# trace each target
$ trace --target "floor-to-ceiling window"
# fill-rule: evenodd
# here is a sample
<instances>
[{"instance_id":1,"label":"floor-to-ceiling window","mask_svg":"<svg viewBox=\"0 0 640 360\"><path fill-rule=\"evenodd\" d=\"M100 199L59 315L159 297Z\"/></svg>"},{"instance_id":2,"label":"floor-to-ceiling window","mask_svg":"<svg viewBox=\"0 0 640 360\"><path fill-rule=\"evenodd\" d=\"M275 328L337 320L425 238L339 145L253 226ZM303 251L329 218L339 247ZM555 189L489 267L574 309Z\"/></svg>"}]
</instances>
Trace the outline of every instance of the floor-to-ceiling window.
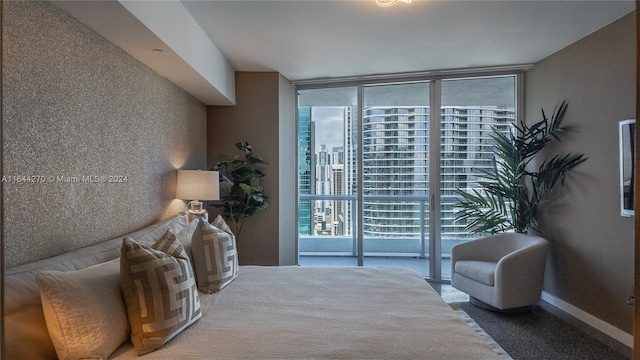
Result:
<instances>
[{"instance_id":1,"label":"floor-to-ceiling window","mask_svg":"<svg viewBox=\"0 0 640 360\"><path fill-rule=\"evenodd\" d=\"M393 84L369 85L363 86L362 117L362 192L362 210L363 262L367 265L378 265L395 264L395 259L403 259L404 264L412 263L422 275L430 275L427 259L429 253L428 234L429 166L430 120L430 81Z\"/></svg>"},{"instance_id":2,"label":"floor-to-ceiling window","mask_svg":"<svg viewBox=\"0 0 640 360\"><path fill-rule=\"evenodd\" d=\"M455 204L456 200L455 189L470 190L477 187L481 169L497 167L493 155L493 140L490 136L494 130L506 132L515 120L516 102L516 77L512 76L446 80L441 81L440 114L440 211L440 250L440 258L444 260L443 277L450 277L448 262L451 247L458 243L470 240L478 236L469 233L465 230L466 222L455 222Z\"/></svg>"},{"instance_id":3,"label":"floor-to-ceiling window","mask_svg":"<svg viewBox=\"0 0 640 360\"><path fill-rule=\"evenodd\" d=\"M299 254L309 262L317 260L324 265L358 265L358 250L356 232L356 201L358 168L357 167L357 142L358 90L356 86L339 87L303 90L299 91L298 104L298 188L299 200L298 204Z\"/></svg>"},{"instance_id":4,"label":"floor-to-ceiling window","mask_svg":"<svg viewBox=\"0 0 640 360\"><path fill-rule=\"evenodd\" d=\"M298 92L298 125L299 261L300 265L390 265L411 267L427 278L449 278L448 260L450 249L454 244L474 238L464 231L465 224L454 221L455 188L468 189L477 185L478 169L487 166L495 166L491 154L491 130L496 129L504 131L515 118L516 98L516 75L477 78L431 79L371 83L363 82L342 86L306 88L300 85Z\"/></svg>"}]
</instances>

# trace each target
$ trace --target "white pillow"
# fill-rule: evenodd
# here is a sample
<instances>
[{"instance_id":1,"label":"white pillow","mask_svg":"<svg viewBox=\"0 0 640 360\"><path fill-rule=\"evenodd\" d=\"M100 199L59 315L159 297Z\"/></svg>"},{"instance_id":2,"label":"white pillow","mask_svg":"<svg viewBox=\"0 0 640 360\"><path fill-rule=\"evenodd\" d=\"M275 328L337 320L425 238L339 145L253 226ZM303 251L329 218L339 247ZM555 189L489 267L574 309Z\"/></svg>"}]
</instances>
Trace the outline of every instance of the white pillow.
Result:
<instances>
[{"instance_id":1,"label":"white pillow","mask_svg":"<svg viewBox=\"0 0 640 360\"><path fill-rule=\"evenodd\" d=\"M73 359L106 359L123 343L128 339L128 320L121 288L119 259L110 261L77 271L44 271L36 274L36 280L40 288L42 304L48 331L60 360Z\"/></svg>"}]
</instances>

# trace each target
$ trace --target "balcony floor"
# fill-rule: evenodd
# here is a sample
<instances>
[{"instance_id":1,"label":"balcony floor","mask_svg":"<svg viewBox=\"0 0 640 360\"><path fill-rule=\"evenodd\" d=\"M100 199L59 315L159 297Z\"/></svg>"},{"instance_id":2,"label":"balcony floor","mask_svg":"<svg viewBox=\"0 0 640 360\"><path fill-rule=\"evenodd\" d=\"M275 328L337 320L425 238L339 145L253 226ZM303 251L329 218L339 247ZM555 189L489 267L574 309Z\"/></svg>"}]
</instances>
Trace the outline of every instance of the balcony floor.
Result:
<instances>
[{"instance_id":1,"label":"balcony floor","mask_svg":"<svg viewBox=\"0 0 640 360\"><path fill-rule=\"evenodd\" d=\"M364 265L372 267L384 266L395 267L403 267L411 269L415 271L420 275L426 278L432 277L429 273L429 259L422 258L406 257L382 256L364 256ZM357 266L357 258L352 256L327 256L305 255L299 255L299 266ZM442 279L449 280L451 276L451 263L450 258L442 258L441 265Z\"/></svg>"}]
</instances>

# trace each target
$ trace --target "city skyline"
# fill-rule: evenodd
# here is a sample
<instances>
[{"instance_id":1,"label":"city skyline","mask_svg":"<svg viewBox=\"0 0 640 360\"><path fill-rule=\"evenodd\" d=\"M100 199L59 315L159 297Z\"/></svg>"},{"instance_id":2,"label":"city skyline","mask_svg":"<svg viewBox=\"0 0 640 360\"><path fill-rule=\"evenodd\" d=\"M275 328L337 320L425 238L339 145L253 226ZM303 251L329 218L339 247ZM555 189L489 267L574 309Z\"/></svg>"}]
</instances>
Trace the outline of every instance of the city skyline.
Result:
<instances>
[{"instance_id":1,"label":"city skyline","mask_svg":"<svg viewBox=\"0 0 640 360\"><path fill-rule=\"evenodd\" d=\"M440 82L411 82L298 90L299 128L299 250L301 254L347 255L354 256L359 251L376 254L426 257L430 252L431 241L439 242L438 251L447 252L453 244L477 237L465 230L465 222L455 221L456 189L469 190L476 187L484 169L494 168L492 133L494 129L506 132L515 120L515 76L444 80ZM433 104L438 105L437 124L432 123Z\"/></svg>"},{"instance_id":2,"label":"city skyline","mask_svg":"<svg viewBox=\"0 0 640 360\"><path fill-rule=\"evenodd\" d=\"M401 107L379 106L365 109L363 140L365 147L364 169L366 174L363 186L366 195L426 196L429 192L428 183L429 107ZM515 118L514 107L494 106L442 106L441 111L442 122L441 137L442 196L453 196L453 189L467 186L477 180L478 174L474 167L492 166L492 159L488 156L492 140L489 136L494 126L501 126L505 129ZM345 171L345 150L348 146L343 142L331 142L331 146L322 143L313 143L312 156L314 165L313 190L315 195L354 195L345 191L356 186L345 179L355 179L355 175ZM418 217L407 221L406 216L418 212L417 204L410 206L405 203L377 204L373 202L365 202L365 228L370 228L364 233L397 236L414 236L421 231ZM317 201L310 214L313 218L313 229L317 228L320 220L326 215L325 222L335 223L335 229L348 229L341 221L352 221L352 213L336 214L336 201ZM453 208L450 203L440 209L443 213L443 226L448 226L448 231L443 231L444 235L461 232L452 229L461 229L464 225L455 225L452 218ZM334 124L330 132L336 133L338 129L344 129L344 125L336 126L336 113L342 113L342 122L350 121L346 117L351 115L351 111L345 111L346 107L333 107ZM314 124L315 142L322 122L314 119L312 114L310 122ZM323 224L324 234L347 236L351 233L331 233L331 225ZM334 170L340 170L342 185L334 185L336 174ZM397 226L393 218L403 217L404 226ZM476 135L461 138L462 133ZM315 114L312 106L308 113ZM333 190L344 189L339 194ZM343 210L348 206L340 205ZM333 159L342 159L338 163ZM331 167L340 165L339 169ZM395 227L397 231L389 231Z\"/></svg>"}]
</instances>

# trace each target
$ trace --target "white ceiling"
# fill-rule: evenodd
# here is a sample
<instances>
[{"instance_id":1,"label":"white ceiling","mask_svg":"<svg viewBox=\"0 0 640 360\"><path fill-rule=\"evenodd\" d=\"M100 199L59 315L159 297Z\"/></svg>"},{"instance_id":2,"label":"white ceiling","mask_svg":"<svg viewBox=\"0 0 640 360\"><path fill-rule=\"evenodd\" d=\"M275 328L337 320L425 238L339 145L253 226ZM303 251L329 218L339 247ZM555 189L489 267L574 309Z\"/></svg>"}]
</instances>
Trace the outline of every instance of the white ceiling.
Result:
<instances>
[{"instance_id":1,"label":"white ceiling","mask_svg":"<svg viewBox=\"0 0 640 360\"><path fill-rule=\"evenodd\" d=\"M633 1L453 1L415 0L410 4L400 2L389 8L378 7L374 0L272 1L218 0L202 1L182 0L183 4L234 68L243 71L278 71L291 80L412 72L432 70L524 64L534 63L623 16L636 8Z\"/></svg>"},{"instance_id":2,"label":"white ceiling","mask_svg":"<svg viewBox=\"0 0 640 360\"><path fill-rule=\"evenodd\" d=\"M277 71L292 81L388 74L457 70L467 68L491 68L533 64L636 9L634 0L573 0L549 1L503 0L499 1L415 0L410 4L400 2L389 8L378 7L374 0L281 0L277 1L217 0L51 0L82 22L206 104L213 105L231 105L235 103L234 71Z\"/></svg>"}]
</instances>

